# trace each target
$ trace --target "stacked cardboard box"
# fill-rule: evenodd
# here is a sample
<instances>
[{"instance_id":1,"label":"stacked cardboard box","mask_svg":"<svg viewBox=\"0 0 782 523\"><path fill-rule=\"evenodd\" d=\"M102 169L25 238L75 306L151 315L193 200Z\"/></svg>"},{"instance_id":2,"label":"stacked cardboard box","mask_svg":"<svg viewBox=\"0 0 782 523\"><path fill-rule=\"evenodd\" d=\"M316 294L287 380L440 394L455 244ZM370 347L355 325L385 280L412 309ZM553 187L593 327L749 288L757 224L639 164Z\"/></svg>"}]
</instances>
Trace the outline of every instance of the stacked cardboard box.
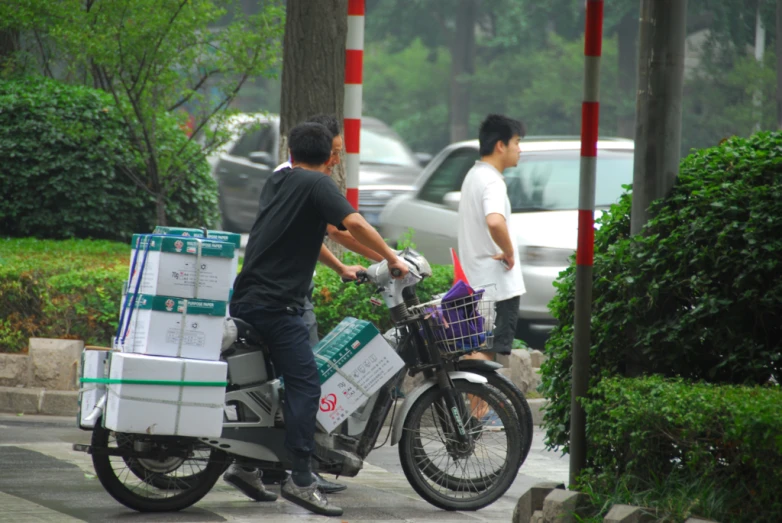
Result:
<instances>
[{"instance_id":1,"label":"stacked cardboard box","mask_svg":"<svg viewBox=\"0 0 782 523\"><path fill-rule=\"evenodd\" d=\"M222 431L223 409L227 369L225 362L219 361L223 326L227 312L227 304L237 267L236 244L223 238L196 236L184 230L161 230L151 235L133 235L128 281L125 286L120 314L120 327L111 352L86 351L84 355L80 425L88 429L94 421L90 413L98 403L104 403L103 427L119 432L206 437L219 437Z\"/></svg>"},{"instance_id":2,"label":"stacked cardboard box","mask_svg":"<svg viewBox=\"0 0 782 523\"><path fill-rule=\"evenodd\" d=\"M231 243L234 247L234 254L232 264L230 285L233 286L234 280L238 272L239 253L241 248L241 235L237 233L213 230L208 230L204 233L204 229L183 228L165 227L159 226L154 229L153 234L177 235L185 237L206 238L213 240ZM230 292L229 294L229 302L230 300Z\"/></svg>"}]
</instances>

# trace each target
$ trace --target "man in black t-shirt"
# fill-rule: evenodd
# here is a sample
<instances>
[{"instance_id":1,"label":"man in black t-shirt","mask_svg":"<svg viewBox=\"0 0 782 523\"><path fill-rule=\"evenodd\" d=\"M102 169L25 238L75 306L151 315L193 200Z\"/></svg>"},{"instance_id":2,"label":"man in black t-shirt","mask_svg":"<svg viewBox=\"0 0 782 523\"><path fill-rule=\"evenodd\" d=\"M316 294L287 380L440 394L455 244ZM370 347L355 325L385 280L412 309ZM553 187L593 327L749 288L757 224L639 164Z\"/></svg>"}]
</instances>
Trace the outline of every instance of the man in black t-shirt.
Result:
<instances>
[{"instance_id":1,"label":"man in black t-shirt","mask_svg":"<svg viewBox=\"0 0 782 523\"><path fill-rule=\"evenodd\" d=\"M320 395L320 384L307 329L301 317L307 292L321 249L327 223L349 231L356 240L382 255L388 262L389 269L399 269L403 277L408 270L406 265L343 196L334 182L324 174L331 153L332 135L322 124L304 123L293 128L288 136L293 168L277 171L267 180L261 193L259 211L249 237L242 270L235 281L230 308L231 315L242 319L255 327L268 345L275 369L285 380L284 416L286 429L286 446L292 461L292 476L283 483L281 491L284 498L316 513L332 516L342 515L342 510L330 504L318 489L312 474L310 460L315 447L314 434Z\"/></svg>"}]
</instances>

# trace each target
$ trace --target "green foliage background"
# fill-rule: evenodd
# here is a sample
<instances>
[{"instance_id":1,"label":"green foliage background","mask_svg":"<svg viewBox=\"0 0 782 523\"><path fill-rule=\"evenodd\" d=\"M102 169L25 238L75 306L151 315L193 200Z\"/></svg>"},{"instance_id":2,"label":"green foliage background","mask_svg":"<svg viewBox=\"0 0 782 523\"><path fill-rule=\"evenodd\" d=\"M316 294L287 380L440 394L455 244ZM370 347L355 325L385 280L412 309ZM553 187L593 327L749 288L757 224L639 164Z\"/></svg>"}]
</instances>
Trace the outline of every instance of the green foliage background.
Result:
<instances>
[{"instance_id":1,"label":"green foliage background","mask_svg":"<svg viewBox=\"0 0 782 523\"><path fill-rule=\"evenodd\" d=\"M20 81L0 79L0 230L0 234L19 237L32 236L43 238L87 238L123 240L135 232L150 232L156 223L155 197L135 183L145 167L130 142L127 129L119 115L114 101L107 93L85 87L68 85L42 78L28 78ZM195 142L190 142L173 117L162 114L158 120L156 142L161 150L185 148L193 156L188 173L178 188L167 195L167 211L170 224L185 227L213 226L218 222L217 187L209 172L209 166Z\"/></svg>"},{"instance_id":2,"label":"green foliage background","mask_svg":"<svg viewBox=\"0 0 782 523\"><path fill-rule=\"evenodd\" d=\"M762 132L747 138L731 138L718 147L697 151L683 160L677 184L668 197L652 204L653 217L638 236L629 237L631 196L627 194L601 218L595 236L595 250L590 361L591 389L606 377L642 372L716 383L745 384L764 384L772 379L782 381L782 284L778 276L782 250L782 133ZM575 269L572 265L559 276L558 291L549 307L559 323L546 345L547 361L543 364L541 392L552 401L544 414L548 445L568 448L575 289Z\"/></svg>"}]
</instances>

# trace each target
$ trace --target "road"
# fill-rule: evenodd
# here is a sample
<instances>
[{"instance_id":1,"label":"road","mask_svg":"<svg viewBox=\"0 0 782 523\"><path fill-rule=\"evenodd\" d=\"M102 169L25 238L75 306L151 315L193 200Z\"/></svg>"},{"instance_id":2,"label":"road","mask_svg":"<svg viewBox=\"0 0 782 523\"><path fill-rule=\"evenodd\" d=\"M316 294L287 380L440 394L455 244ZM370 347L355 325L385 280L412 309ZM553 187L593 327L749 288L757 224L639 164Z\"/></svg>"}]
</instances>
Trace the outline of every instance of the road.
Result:
<instances>
[{"instance_id":1,"label":"road","mask_svg":"<svg viewBox=\"0 0 782 523\"><path fill-rule=\"evenodd\" d=\"M90 433L77 429L70 418L0 414L0 522L27 523L60 523L159 522L202 523L223 522L246 523L262 520L284 523L306 521L340 521L314 515L281 499L274 503L257 504L249 500L221 480L203 500L185 511L165 514L142 514L133 512L113 500L102 488L94 473L89 455L71 450L72 443L88 443ZM511 489L493 505L477 512L444 512L421 500L404 479L395 448L384 447L372 453L366 466L356 478L339 478L350 487L347 491L332 496L332 501L346 509L341 521L369 523L380 522L487 522L510 521L518 497L531 485L542 480L567 481L568 459L543 449L543 434L536 428L532 450Z\"/></svg>"}]
</instances>

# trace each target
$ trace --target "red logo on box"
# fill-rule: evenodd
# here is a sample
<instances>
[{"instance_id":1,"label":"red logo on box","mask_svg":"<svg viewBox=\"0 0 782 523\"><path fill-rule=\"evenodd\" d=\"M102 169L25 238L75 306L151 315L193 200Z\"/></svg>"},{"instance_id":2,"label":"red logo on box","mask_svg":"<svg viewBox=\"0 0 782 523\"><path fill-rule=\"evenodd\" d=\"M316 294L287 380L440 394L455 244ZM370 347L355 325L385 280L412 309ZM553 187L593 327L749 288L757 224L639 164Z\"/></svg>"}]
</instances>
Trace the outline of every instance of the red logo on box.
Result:
<instances>
[{"instance_id":1,"label":"red logo on box","mask_svg":"<svg viewBox=\"0 0 782 523\"><path fill-rule=\"evenodd\" d=\"M170 299L168 299L167 301L166 299L165 305L167 310L170 311L172 310L175 304L174 300Z\"/></svg>"},{"instance_id":2,"label":"red logo on box","mask_svg":"<svg viewBox=\"0 0 782 523\"><path fill-rule=\"evenodd\" d=\"M335 410L337 405L337 398L335 394L331 393L326 396L326 397L321 399L320 406L320 410L324 412L330 412Z\"/></svg>"},{"instance_id":3,"label":"red logo on box","mask_svg":"<svg viewBox=\"0 0 782 523\"><path fill-rule=\"evenodd\" d=\"M174 244L175 248L177 252L181 251L184 245L184 243L180 240L176 240Z\"/></svg>"}]
</instances>

